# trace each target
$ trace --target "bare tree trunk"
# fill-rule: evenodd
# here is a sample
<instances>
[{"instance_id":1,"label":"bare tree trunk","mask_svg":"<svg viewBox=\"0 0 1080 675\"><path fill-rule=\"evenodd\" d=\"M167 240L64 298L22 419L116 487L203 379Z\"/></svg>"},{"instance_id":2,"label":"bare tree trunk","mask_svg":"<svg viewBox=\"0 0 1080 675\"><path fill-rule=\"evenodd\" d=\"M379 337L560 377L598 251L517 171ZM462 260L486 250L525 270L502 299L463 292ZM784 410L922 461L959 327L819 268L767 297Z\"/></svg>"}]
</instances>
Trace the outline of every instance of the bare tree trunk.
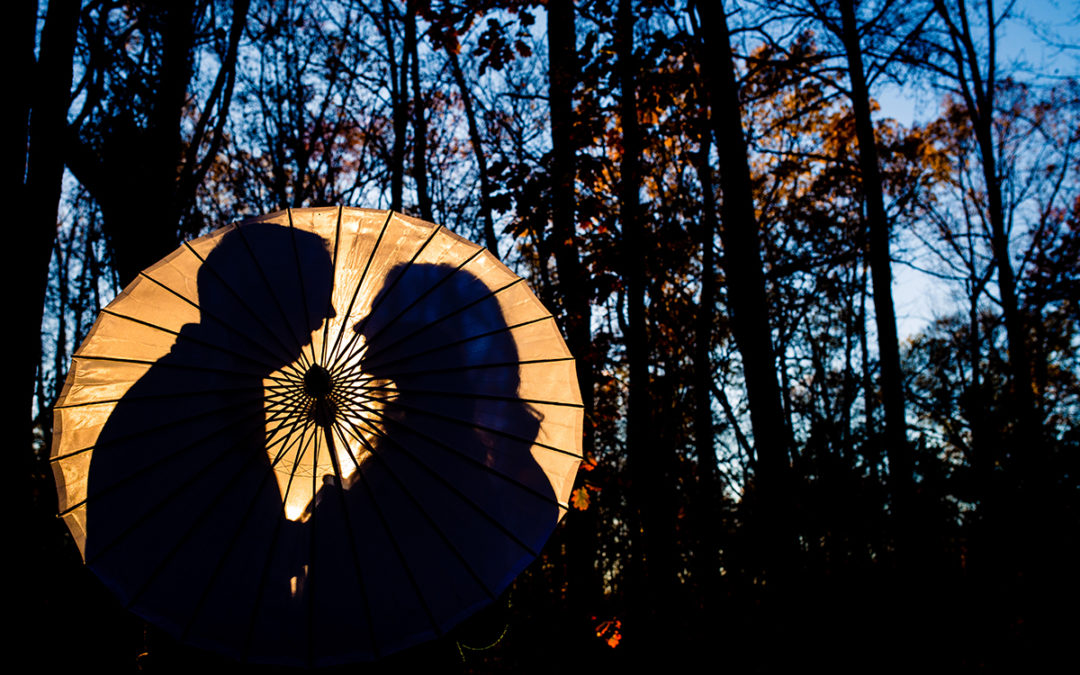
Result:
<instances>
[{"instance_id":1,"label":"bare tree trunk","mask_svg":"<svg viewBox=\"0 0 1080 675\"><path fill-rule=\"evenodd\" d=\"M1004 208L1000 182L996 172L996 155L993 144L992 111L992 88L987 88L985 110L974 122L975 132L980 149L981 163L988 194L988 211L991 227L991 241L1007 338L1012 389L1017 403L1020 427L1028 443L1033 447L1041 446L1032 390L1031 360L1027 343L1028 328L1020 309L1015 277L1010 258L1008 235L1006 230Z\"/></svg>"},{"instance_id":2,"label":"bare tree trunk","mask_svg":"<svg viewBox=\"0 0 1080 675\"><path fill-rule=\"evenodd\" d=\"M978 296L974 291L969 299L968 355L971 372L967 395L967 413L972 430L971 444L974 452L973 462L977 484L984 489L990 486L992 478L992 471L996 453L992 443L986 443L983 418L984 414L981 387L981 343L978 310Z\"/></svg>"},{"instance_id":3,"label":"bare tree trunk","mask_svg":"<svg viewBox=\"0 0 1080 675\"><path fill-rule=\"evenodd\" d=\"M909 514L914 490L914 462L907 442L902 375L891 283L891 260L889 250L889 226L885 210L882 183L861 49L852 0L840 0L843 40L845 48L858 147L861 184L867 212L868 244L868 259L871 273L885 418L885 443L889 466L889 482L895 515L902 524Z\"/></svg>"},{"instance_id":4,"label":"bare tree trunk","mask_svg":"<svg viewBox=\"0 0 1080 675\"><path fill-rule=\"evenodd\" d=\"M223 142L225 127L237 78L237 63L240 39L247 24L247 17L250 7L250 0L236 0L233 4L233 14L227 50L204 109L204 113L197 123L185 157L177 188L179 197L177 204L183 234L195 235L202 220L201 216L193 217L197 189L205 179ZM216 106L218 113L214 128L208 130L211 109ZM208 137L210 146L200 162L199 149Z\"/></svg>"},{"instance_id":5,"label":"bare tree trunk","mask_svg":"<svg viewBox=\"0 0 1080 675\"><path fill-rule=\"evenodd\" d=\"M1024 471L1037 471L1042 462L1041 424L1038 419L1032 389L1031 359L1027 345L1027 324L1020 310L1015 275L1011 264L1004 203L996 167L998 158L994 145L994 96L996 85L996 26L1001 17L995 17L993 1L986 1L986 18L992 28L987 32L985 74L979 60L979 51L971 31L965 1L959 0L954 14L941 0L935 2L939 15L947 26L952 44L951 56L956 66L955 80L963 98L979 150L982 171L987 194L986 214L990 224L990 236L1008 345L1010 376L1020 435L1028 449L1024 453Z\"/></svg>"},{"instance_id":6,"label":"bare tree trunk","mask_svg":"<svg viewBox=\"0 0 1080 675\"><path fill-rule=\"evenodd\" d=\"M548 4L549 92L552 143L551 230L548 241L556 261L564 320L563 324L569 348L576 359L576 368L584 410L583 451L587 458L593 455L593 398L590 285L581 261L575 222L576 210L576 148L573 132L573 96L578 70L576 43L575 12L572 0L551 0ZM568 516L566 525L568 582L572 613L575 621L588 621L588 609L600 591L595 568L595 534L594 515L589 510Z\"/></svg>"},{"instance_id":7,"label":"bare tree trunk","mask_svg":"<svg viewBox=\"0 0 1080 675\"><path fill-rule=\"evenodd\" d=\"M50 397L54 402L62 388L68 365L67 353L68 333L67 313L70 308L69 270L75 238L73 233L69 233L66 243L62 234L54 240L54 251L57 265L56 284L56 313L57 329L53 368L53 386Z\"/></svg>"},{"instance_id":8,"label":"bare tree trunk","mask_svg":"<svg viewBox=\"0 0 1080 675\"><path fill-rule=\"evenodd\" d=\"M841 416L841 428L842 432L841 447L845 463L851 466L855 466L852 444L852 407L855 399L856 381L852 357L855 347L854 343L856 330L856 314L854 304L854 292L849 291L845 296L844 323L845 332L844 339L844 359L843 398ZM851 276L849 289L856 288L857 264L851 264L850 269Z\"/></svg>"},{"instance_id":9,"label":"bare tree trunk","mask_svg":"<svg viewBox=\"0 0 1080 675\"><path fill-rule=\"evenodd\" d=\"M703 195L700 242L702 259L701 268L701 286L695 330L694 361L694 389L695 403L694 434L698 468L699 484L698 510L701 523L702 561L698 571L703 577L704 599L707 611L714 611L719 582L719 545L716 534L721 493L716 456L711 394L713 377L712 352L716 295L715 238L718 227L716 216L717 207L710 159L711 137L707 118L702 121L702 130L696 168ZM730 419L738 440L744 440L732 413Z\"/></svg>"},{"instance_id":10,"label":"bare tree trunk","mask_svg":"<svg viewBox=\"0 0 1080 675\"><path fill-rule=\"evenodd\" d=\"M427 148L427 126L426 111L420 79L418 49L418 39L416 35L416 0L408 0L405 19L405 42L404 47L411 56L412 102L414 137L413 148L413 175L416 187L419 212L422 220L433 221L432 206L428 185L428 173L426 160Z\"/></svg>"},{"instance_id":11,"label":"bare tree trunk","mask_svg":"<svg viewBox=\"0 0 1080 675\"><path fill-rule=\"evenodd\" d=\"M447 45L447 51L453 75L461 96L464 109L474 156L477 163L481 193L481 199L480 204L484 230L485 245L495 256L499 258L498 243L490 200L491 188L488 176L487 161L477 123L471 95L460 62L458 53L451 47Z\"/></svg>"},{"instance_id":12,"label":"bare tree trunk","mask_svg":"<svg viewBox=\"0 0 1080 675\"><path fill-rule=\"evenodd\" d=\"M182 154L180 123L192 70L192 53L194 45L194 2L189 2L166 10L162 70L157 87L152 93L146 128L140 128L133 115L120 118L108 136L102 138L100 158L86 145L78 144L68 148L67 162L69 167L98 203L104 216L104 227L113 255L113 262L123 286L176 245L179 215L177 200L177 172Z\"/></svg>"},{"instance_id":13,"label":"bare tree trunk","mask_svg":"<svg viewBox=\"0 0 1080 675\"><path fill-rule=\"evenodd\" d=\"M995 149L996 30L1012 7L1010 2L1001 16L995 14L993 0L985 0L982 23L990 28L977 39L972 33L965 0L946 6L945 0L936 0L935 6L948 31L951 49L946 49L956 70L950 75L963 100L979 154L986 195L985 210L1008 348L1008 362L1014 429L1001 439L986 439L976 451L982 454L980 526L972 540L973 563L995 587L993 612L1007 606L1007 620L1016 625L1027 624L1035 634L1042 618L1053 615L1050 605L1058 602L1057 573L1047 573L1047 562L1063 558L1060 549L1056 550L1062 532L1075 526L1061 515L1055 499L1057 476L1050 475L1047 448L1034 394L1030 352L1027 343L1030 325L1021 310L1014 270L1011 263L1005 205L998 169L1000 147ZM999 456L1004 472L992 470Z\"/></svg>"},{"instance_id":14,"label":"bare tree trunk","mask_svg":"<svg viewBox=\"0 0 1080 675\"><path fill-rule=\"evenodd\" d=\"M664 644L674 570L672 562L673 546L668 515L666 463L664 444L654 442L654 427L650 402L649 355L645 310L647 258L640 200L642 139L638 118L636 81L638 69L634 53L634 17L632 0L620 0L617 10L615 30L616 73L619 81L619 119L622 132L622 150L619 193L620 203L622 276L626 281L627 322L626 353L629 373L626 430L627 455L631 467L632 509L637 511L639 520L632 566L634 606L639 633L630 641L639 646L643 655L656 655L658 644Z\"/></svg>"},{"instance_id":15,"label":"bare tree trunk","mask_svg":"<svg viewBox=\"0 0 1080 675\"><path fill-rule=\"evenodd\" d=\"M48 603L41 600L49 594L55 542L51 537L54 510L50 488L36 483L41 467L33 451L33 410L42 355L41 330L51 256L57 233L57 216L63 177L63 141L69 105L80 3L74 0L49 1L36 64L34 57L37 11L37 2L16 3L9 66L13 81L14 110L17 118L6 138L5 190L15 206L8 249L24 259L6 264L6 287L15 295L18 311L14 327L19 358L16 400L22 402L8 407L7 422L15 441L13 466L15 486L5 501L13 528L11 576L20 580L12 590L15 605L10 611L17 619L11 639L28 653L44 653ZM39 420L46 420L51 413L43 395L37 399Z\"/></svg>"},{"instance_id":16,"label":"bare tree trunk","mask_svg":"<svg viewBox=\"0 0 1080 675\"><path fill-rule=\"evenodd\" d=\"M20 194L19 199L8 199L15 202L21 202L25 180L30 114L34 95L41 90L34 86L35 50L38 5L37 0L19 0L8 4L9 22L8 38L3 45L5 61L9 69L9 87L8 110L12 116L3 133L3 175L1 179L9 195Z\"/></svg>"},{"instance_id":17,"label":"bare tree trunk","mask_svg":"<svg viewBox=\"0 0 1080 675\"><path fill-rule=\"evenodd\" d=\"M190 211L198 185L196 177L204 176L214 158L211 153L198 160L198 147L183 142L181 124L188 102L188 88L194 73L195 27L205 6L192 0L160 7L141 7L141 12L159 13L162 30L161 69L148 87L145 110L124 109L110 116L110 127L97 129L97 147L70 134L65 157L68 166L98 204L104 217L103 227L111 248L114 266L124 286L143 270L175 247L182 228L181 217ZM219 70L220 87L214 87L206 108L197 122L193 142L200 142L206 135L212 108L220 115L208 143L213 152L220 146L224 115L235 77ZM243 0L234 6L229 48L221 68L235 68L237 46L249 3Z\"/></svg>"},{"instance_id":18,"label":"bare tree trunk","mask_svg":"<svg viewBox=\"0 0 1080 675\"><path fill-rule=\"evenodd\" d=\"M26 236L29 241L18 249L31 257L32 279L29 290L18 294L25 306L23 312L26 330L23 389L24 395L31 396L33 392L34 373L40 351L40 330L48 278L48 272L57 230L57 211L61 193L63 169L63 141L70 98L76 30L78 23L80 3L73 0L50 1L42 35L39 61L37 65L34 92L30 100L28 146L24 145L26 174L24 183L20 170L19 182L23 187L19 208L27 210L17 230L19 237ZM26 289L27 283L24 278L16 286Z\"/></svg>"},{"instance_id":19,"label":"bare tree trunk","mask_svg":"<svg viewBox=\"0 0 1080 675\"><path fill-rule=\"evenodd\" d=\"M409 50L403 47L400 64L395 61L395 49L393 37L393 13L388 0L382 1L384 25L383 30L386 43L390 72L390 92L392 105L394 138L392 147L389 170L390 174L390 190L391 194L390 209L396 211L402 211L403 198L405 148L408 119L407 95L408 89Z\"/></svg>"},{"instance_id":20,"label":"bare tree trunk","mask_svg":"<svg viewBox=\"0 0 1080 675\"><path fill-rule=\"evenodd\" d=\"M867 268L864 264L862 271L860 286L860 300L858 324L858 336L860 351L865 423L863 451L865 460L870 469L871 478L876 482L881 461L877 443L875 418L877 403L871 370L866 323L867 323L866 300L868 286L867 281Z\"/></svg>"},{"instance_id":21,"label":"bare tree trunk","mask_svg":"<svg viewBox=\"0 0 1080 675\"><path fill-rule=\"evenodd\" d=\"M733 331L742 360L756 452L754 498L761 517L761 533L765 540L764 565L768 570L779 571L784 567L784 549L787 545L783 516L790 471L790 431L786 423L776 378L776 360L774 354L751 179L743 130L739 97L726 18L721 3L701 2L696 5L700 16L707 74L709 81L712 126L718 147L723 197L721 239L724 251L723 259Z\"/></svg>"},{"instance_id":22,"label":"bare tree trunk","mask_svg":"<svg viewBox=\"0 0 1080 675\"><path fill-rule=\"evenodd\" d=\"M586 413L585 443L587 453L592 451L591 416L593 398L590 356L591 350L591 316L589 284L579 253L579 237L576 231L576 148L573 133L573 92L576 82L577 64L575 18L572 0L552 0L548 7L549 69L552 146L552 233L550 239L559 275L566 318L566 335L578 363L577 371Z\"/></svg>"}]
</instances>

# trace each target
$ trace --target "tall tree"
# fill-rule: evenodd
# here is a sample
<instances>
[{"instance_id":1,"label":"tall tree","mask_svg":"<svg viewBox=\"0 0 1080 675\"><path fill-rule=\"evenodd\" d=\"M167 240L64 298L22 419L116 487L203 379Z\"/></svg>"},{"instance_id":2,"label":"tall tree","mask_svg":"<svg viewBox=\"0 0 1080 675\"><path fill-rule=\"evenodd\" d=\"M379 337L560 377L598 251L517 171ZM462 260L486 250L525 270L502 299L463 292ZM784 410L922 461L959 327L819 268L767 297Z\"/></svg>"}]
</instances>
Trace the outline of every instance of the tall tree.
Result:
<instances>
[{"instance_id":1,"label":"tall tree","mask_svg":"<svg viewBox=\"0 0 1080 675\"><path fill-rule=\"evenodd\" d=\"M85 76L89 84L83 106L65 144L67 166L100 206L116 269L124 285L176 245L178 234L192 215L196 191L215 158L221 142L234 84L239 43L246 21L250 0L240 0L230 9L228 37L217 76L195 124L193 136L185 138L183 122L193 78L195 59L201 31L215 29L207 3L188 0L164 6L143 5L120 9L102 5L87 12ZM139 42L127 42L129 35L139 35ZM186 231L199 229L187 223Z\"/></svg>"},{"instance_id":2,"label":"tall tree","mask_svg":"<svg viewBox=\"0 0 1080 675\"><path fill-rule=\"evenodd\" d=\"M862 34L853 0L839 0L840 25L823 16L825 23L836 31L844 46L858 149L861 190L865 201L868 236L868 257L873 287L875 318L885 417L885 442L894 512L903 520L908 517L914 490L914 463L907 439L902 375L892 290L891 258L889 247L890 227L885 208L883 182L878 159L868 82L863 57ZM898 10L887 3L877 9L878 23L891 23L880 18ZM898 37L901 46L911 38L908 34ZM922 27L920 20L915 27L916 32ZM880 73L884 64L876 64Z\"/></svg>"},{"instance_id":3,"label":"tall tree","mask_svg":"<svg viewBox=\"0 0 1080 675\"><path fill-rule=\"evenodd\" d=\"M377 26L384 39L388 71L388 88L391 100L392 110L393 144L387 167L390 177L390 209L398 211L402 210L403 202L406 138L408 123L408 85L409 63L411 52L407 45L402 46L399 59L395 43L395 27L398 13L397 8L390 0L381 0L382 12L376 16Z\"/></svg>"},{"instance_id":4,"label":"tall tree","mask_svg":"<svg viewBox=\"0 0 1080 675\"><path fill-rule=\"evenodd\" d=\"M627 456L631 466L632 497L637 509L639 540L635 545L633 581L637 598L633 608L643 629L634 639L647 654L655 654L655 642L662 642L667 613L666 607L674 574L670 560L673 552L662 499L666 477L664 455L671 450L654 441L649 366L650 352L646 326L646 273L650 266L644 234L643 209L640 199L642 184L642 135L639 123L637 83L639 71L634 42L635 9L631 0L619 0L615 21L614 49L616 56L615 72L619 89L619 121L622 150L619 179L619 218L621 225L621 273L626 283L627 327L625 341L629 376L626 427Z\"/></svg>"},{"instance_id":5,"label":"tall tree","mask_svg":"<svg viewBox=\"0 0 1080 675\"><path fill-rule=\"evenodd\" d=\"M217 163L213 192L203 191L201 205L216 223L227 223L240 216L293 207L348 203L375 185L380 193L385 192L387 167L378 155L388 156L386 127L393 103L372 105L369 88L382 89L384 62L371 58L369 47L357 39L357 35L376 40L378 23L359 8L335 8L308 4L286 3L261 9L247 23L252 42L245 52L247 66L240 75L236 98L244 115L232 119L225 157Z\"/></svg>"},{"instance_id":6,"label":"tall tree","mask_svg":"<svg viewBox=\"0 0 1080 675\"><path fill-rule=\"evenodd\" d=\"M459 53L460 47L455 39L452 44L447 39L445 47L454 79L459 91L468 127L470 142L477 165L480 193L480 205L485 245L497 258L499 255L498 240L495 229L492 202L491 204L492 188L488 173L488 163L480 132L473 98L460 61Z\"/></svg>"},{"instance_id":7,"label":"tall tree","mask_svg":"<svg viewBox=\"0 0 1080 675\"><path fill-rule=\"evenodd\" d=\"M578 73L576 15L573 0L550 0L547 9L548 67L551 150L550 168L551 228L547 238L555 259L563 314L563 325L569 348L576 359L576 370L584 409L583 452L586 457L593 456L593 350L591 330L591 284L581 257L580 237L576 225L577 140L574 131L575 122L574 95ZM568 554L569 583L575 587L576 613L583 618L588 598L598 590L595 586L588 520L580 517L568 521L568 537L574 544Z\"/></svg>"},{"instance_id":8,"label":"tall tree","mask_svg":"<svg viewBox=\"0 0 1080 675\"><path fill-rule=\"evenodd\" d=\"M755 455L755 499L760 508L767 539L766 565L778 570L783 564L783 504L788 481L791 437L781 404L768 310L759 236L738 89L726 15L721 3L697 2L696 9L699 17L705 69L710 95L711 124L719 151L720 183L723 197L721 205L723 260L732 327L741 357L750 410Z\"/></svg>"},{"instance_id":9,"label":"tall tree","mask_svg":"<svg viewBox=\"0 0 1080 675\"><path fill-rule=\"evenodd\" d=\"M1001 184L999 151L995 143L996 97L1000 84L997 66L997 42L999 27L1009 18L1014 3L1009 2L1003 11L997 13L993 0L985 0L982 6L985 52L980 48L980 41L972 29L972 11L965 0L935 0L935 8L946 29L946 43L943 47L950 67L942 65L937 71L948 78L950 88L957 92L964 104L971 131L977 145L986 193L985 211L990 228L992 248L1002 312L1008 339L1012 394L1016 399L1017 421L1021 436L1031 441L1035 449L1028 454L1038 454L1040 427L1032 394L1031 360L1027 344L1029 330L1021 309L1010 249L1010 234ZM1034 465L1039 461L1032 457Z\"/></svg>"},{"instance_id":10,"label":"tall tree","mask_svg":"<svg viewBox=\"0 0 1080 675\"><path fill-rule=\"evenodd\" d=\"M420 40L416 33L417 5L415 0L408 0L406 4L404 49L409 53L411 68L413 127L414 131L413 146L413 168L412 172L416 188L419 214L422 219L429 221L433 220L431 198L428 185L427 150L428 130L425 101L420 78L420 62L418 48Z\"/></svg>"},{"instance_id":11,"label":"tall tree","mask_svg":"<svg viewBox=\"0 0 1080 675\"><path fill-rule=\"evenodd\" d=\"M9 230L11 251L28 260L10 261L5 275L6 287L15 294L16 318L13 327L20 360L15 387L23 402L10 407L5 419L18 443L14 465L17 476L7 504L14 524L14 547L21 552L14 557L12 573L23 579L23 588L13 589L18 616L15 639L22 645L37 645L42 636L38 632L42 604L29 594L40 592L48 583L48 561L38 556L50 546L40 544L47 538L49 517L33 507L49 503L34 496L40 488L33 480L39 469L35 460L32 431L29 424L35 391L36 370L42 353L42 325L52 251L57 235L58 209L62 188L64 129L71 97L73 60L80 5L76 0L52 0L48 5L36 59L34 49L37 24L37 2L20 2L15 5L13 38L10 42L15 121L4 135L4 188L13 204L15 217Z\"/></svg>"},{"instance_id":12,"label":"tall tree","mask_svg":"<svg viewBox=\"0 0 1080 675\"><path fill-rule=\"evenodd\" d=\"M714 517L718 510L720 487L717 468L712 403L713 362L712 358L717 288L717 276L715 256L715 240L718 228L716 215L717 209L711 160L712 140L707 113L700 122L699 145L695 167L702 192L702 221L700 226L701 270L701 286L697 310L694 345L694 394L695 398L694 439L701 491L699 506L705 513L699 514L706 519L705 532L701 534L704 545L702 570L706 607L714 607L719 571ZM742 437L737 422L733 426L735 433Z\"/></svg>"},{"instance_id":13,"label":"tall tree","mask_svg":"<svg viewBox=\"0 0 1080 675\"><path fill-rule=\"evenodd\" d=\"M21 76L28 76L33 70L35 82L17 91L17 109L22 118L15 126L21 133L9 138L12 144L4 158L10 162L5 171L6 183L16 197L17 209L26 210L16 236L27 241L18 248L31 256L31 290L19 294L21 306L20 315L25 322L21 389L26 396L32 395L35 369L40 351L40 333L50 260L57 231L57 212L62 187L64 132L71 95L73 59L81 3L71 0L58 0L49 4L42 33L40 50L35 64L33 48L36 25L36 3L23 2L18 5L26 14L15 36L29 39L15 42L19 47L14 66Z\"/></svg>"}]
</instances>

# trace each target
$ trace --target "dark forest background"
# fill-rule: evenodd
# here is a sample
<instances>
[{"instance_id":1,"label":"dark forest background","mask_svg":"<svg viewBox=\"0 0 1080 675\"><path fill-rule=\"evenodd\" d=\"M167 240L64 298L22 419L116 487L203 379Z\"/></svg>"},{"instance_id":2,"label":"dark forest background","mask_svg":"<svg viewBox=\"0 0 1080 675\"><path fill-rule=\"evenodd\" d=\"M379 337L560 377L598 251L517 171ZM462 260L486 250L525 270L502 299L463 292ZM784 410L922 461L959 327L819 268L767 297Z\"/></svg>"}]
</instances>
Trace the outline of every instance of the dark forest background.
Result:
<instances>
[{"instance_id":1,"label":"dark forest background","mask_svg":"<svg viewBox=\"0 0 1080 675\"><path fill-rule=\"evenodd\" d=\"M364 670L392 672L411 665L447 672L575 672L634 667L765 671L820 666L876 672L911 667L987 671L1076 663L1080 487L1080 98L1076 46L1025 15L1023 3L964 0L786 0L782 2L643 0L422 0L220 1L18 0L7 7L8 106L18 119L4 136L4 193L9 201L7 287L19 310L12 324L18 403L10 407L13 545L7 545L14 651L44 668L104 666L104 672L242 670L176 644L121 610L83 567L57 512L48 453L52 408L73 351L111 296L182 240L247 217L289 207L337 205L390 208L445 225L495 251L555 312L577 362L586 414L585 457L569 513L544 551L501 602L447 637ZM918 334L898 335L894 278L902 267L920 269L918 293L949 298ZM1002 56L1002 39L1024 25L1060 55L1048 73ZM925 122L896 122L883 102L917 95Z\"/></svg>"}]
</instances>

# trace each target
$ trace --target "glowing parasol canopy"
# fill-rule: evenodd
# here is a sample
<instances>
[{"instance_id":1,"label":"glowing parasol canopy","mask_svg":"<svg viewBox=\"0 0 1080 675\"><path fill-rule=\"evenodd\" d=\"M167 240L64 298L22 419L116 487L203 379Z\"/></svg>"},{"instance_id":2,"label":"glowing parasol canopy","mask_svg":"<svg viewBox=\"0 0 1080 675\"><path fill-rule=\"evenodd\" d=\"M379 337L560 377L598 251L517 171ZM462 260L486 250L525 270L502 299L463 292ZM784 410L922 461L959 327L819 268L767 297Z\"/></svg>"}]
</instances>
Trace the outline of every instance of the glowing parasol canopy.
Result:
<instances>
[{"instance_id":1,"label":"glowing parasol canopy","mask_svg":"<svg viewBox=\"0 0 1080 675\"><path fill-rule=\"evenodd\" d=\"M141 274L105 309L77 352L55 411L52 459L62 514L88 564L130 609L192 644L257 662L316 665L371 659L436 636L495 598L536 555L565 511L581 452L582 408L572 359L550 315L524 283L487 251L436 225L384 211L331 208L284 211L219 230L186 244Z\"/></svg>"}]
</instances>

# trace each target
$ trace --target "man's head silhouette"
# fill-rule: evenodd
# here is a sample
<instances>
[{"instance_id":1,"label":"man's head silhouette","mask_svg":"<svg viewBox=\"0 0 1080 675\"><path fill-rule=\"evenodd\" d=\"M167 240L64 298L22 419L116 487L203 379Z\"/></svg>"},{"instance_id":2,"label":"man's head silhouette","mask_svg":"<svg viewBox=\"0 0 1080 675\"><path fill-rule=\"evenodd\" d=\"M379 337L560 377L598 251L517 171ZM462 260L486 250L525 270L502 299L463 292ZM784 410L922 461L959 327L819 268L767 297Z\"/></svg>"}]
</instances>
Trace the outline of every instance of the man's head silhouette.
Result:
<instances>
[{"instance_id":1,"label":"man's head silhouette","mask_svg":"<svg viewBox=\"0 0 1080 675\"><path fill-rule=\"evenodd\" d=\"M235 345L245 339L255 339L273 354L277 363L267 363L269 372L299 358L302 348L310 342L310 335L324 320L335 316L331 301L333 286L333 264L324 238L309 232L271 223L256 222L243 225L229 231L209 254L198 274L199 305L203 313L202 330L216 332L223 343Z\"/></svg>"}]
</instances>

